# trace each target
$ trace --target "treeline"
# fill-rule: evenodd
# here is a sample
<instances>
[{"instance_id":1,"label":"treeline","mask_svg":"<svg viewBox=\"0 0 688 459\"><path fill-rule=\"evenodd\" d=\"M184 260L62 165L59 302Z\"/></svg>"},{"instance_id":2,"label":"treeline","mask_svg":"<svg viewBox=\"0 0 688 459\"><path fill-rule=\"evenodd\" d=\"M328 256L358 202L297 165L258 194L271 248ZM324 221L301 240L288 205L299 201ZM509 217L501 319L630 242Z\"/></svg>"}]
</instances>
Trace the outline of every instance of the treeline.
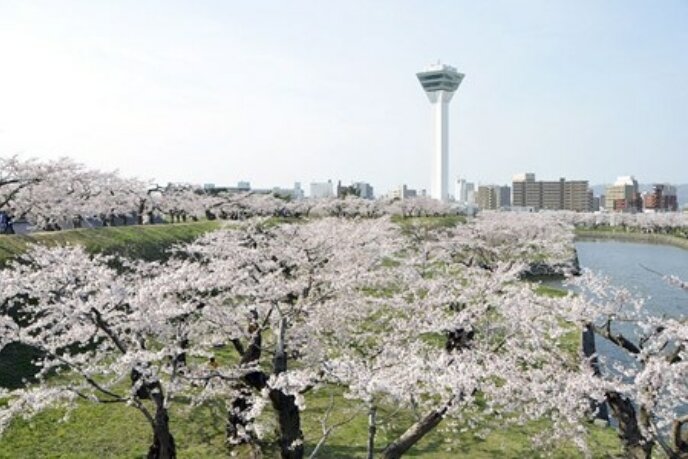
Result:
<instances>
[{"instance_id":1,"label":"treeline","mask_svg":"<svg viewBox=\"0 0 688 459\"><path fill-rule=\"evenodd\" d=\"M341 198L293 200L270 194L214 192L189 184L174 184L160 185L151 180L123 177L116 172L106 172L90 169L68 158L47 161L23 160L14 156L0 159L0 221L1 231L10 232L12 222L25 221L35 230L54 230L92 226L112 226L161 222L177 222L202 219L224 219L241 220L255 216L300 217L304 216L375 217L387 214L406 216L446 215L455 212L448 206L426 198L403 201L395 200L365 200L352 195Z\"/></svg>"}]
</instances>

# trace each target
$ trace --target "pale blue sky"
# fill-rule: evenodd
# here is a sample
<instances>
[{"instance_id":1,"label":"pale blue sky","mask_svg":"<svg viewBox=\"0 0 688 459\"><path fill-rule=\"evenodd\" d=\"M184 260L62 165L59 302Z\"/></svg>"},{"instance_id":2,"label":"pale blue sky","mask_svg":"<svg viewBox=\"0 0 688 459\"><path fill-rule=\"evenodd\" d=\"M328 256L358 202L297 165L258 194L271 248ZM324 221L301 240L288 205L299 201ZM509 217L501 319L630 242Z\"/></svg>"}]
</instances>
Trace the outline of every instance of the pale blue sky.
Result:
<instances>
[{"instance_id":1,"label":"pale blue sky","mask_svg":"<svg viewBox=\"0 0 688 459\"><path fill-rule=\"evenodd\" d=\"M185 1L0 1L0 153L48 158L67 154L91 166L166 181L229 184L248 179L255 186L290 185L293 181L366 180L381 193L402 182L420 188L429 186L432 143L431 108L413 73L440 58L467 75L451 105L450 172L474 181L507 183L515 172L532 171L541 179L572 178L611 183L617 175L635 174L640 181L688 182L688 0L492 1Z\"/></svg>"}]
</instances>

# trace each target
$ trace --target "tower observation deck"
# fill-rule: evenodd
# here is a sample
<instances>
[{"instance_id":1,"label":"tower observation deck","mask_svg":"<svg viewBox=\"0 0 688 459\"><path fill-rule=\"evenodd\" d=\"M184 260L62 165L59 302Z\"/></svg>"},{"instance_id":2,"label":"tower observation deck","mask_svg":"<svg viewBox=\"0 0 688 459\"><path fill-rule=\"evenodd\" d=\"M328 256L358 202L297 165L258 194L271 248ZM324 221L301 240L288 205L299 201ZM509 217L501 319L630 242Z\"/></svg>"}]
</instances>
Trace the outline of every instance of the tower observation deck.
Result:
<instances>
[{"instance_id":1,"label":"tower observation deck","mask_svg":"<svg viewBox=\"0 0 688 459\"><path fill-rule=\"evenodd\" d=\"M431 186L431 196L437 200L448 201L448 190L448 105L463 79L465 75L460 73L453 67L437 63L427 68L421 72L417 73L417 77L429 100L434 106L435 116L434 135L435 139L433 168Z\"/></svg>"}]
</instances>

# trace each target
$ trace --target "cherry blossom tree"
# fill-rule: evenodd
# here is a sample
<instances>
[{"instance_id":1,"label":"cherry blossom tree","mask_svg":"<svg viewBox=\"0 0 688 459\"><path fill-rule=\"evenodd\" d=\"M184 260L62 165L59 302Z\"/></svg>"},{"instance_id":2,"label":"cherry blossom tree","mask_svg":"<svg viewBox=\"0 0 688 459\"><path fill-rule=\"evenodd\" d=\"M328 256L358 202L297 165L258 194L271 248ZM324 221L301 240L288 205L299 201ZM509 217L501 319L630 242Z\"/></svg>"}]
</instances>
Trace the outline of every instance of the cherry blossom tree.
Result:
<instances>
[{"instance_id":1,"label":"cherry blossom tree","mask_svg":"<svg viewBox=\"0 0 688 459\"><path fill-rule=\"evenodd\" d=\"M367 300L368 309L348 303L345 311L365 317L368 324L353 335L328 346L339 350L339 357L329 363L330 377L349 387L348 396L362 401L370 413L368 457L372 457L374 449L375 415L380 402L418 411L418 420L382 450L382 458L398 458L447 418L474 426L493 415L502 419L502 425L546 416L555 422L550 440L572 439L584 447L584 426L591 414L589 399L602 397L592 371L557 342L568 331L562 327L561 318L552 312L551 300L536 296L528 285L515 282L528 265L519 263L499 263L489 269L458 263L454 237L461 233L443 229L411 241L389 265L389 275L376 290L387 293L380 298ZM478 404L487 403L487 409L477 409ZM353 316L346 319L349 324L357 320ZM381 334L381 329L394 331Z\"/></svg>"},{"instance_id":2,"label":"cherry blossom tree","mask_svg":"<svg viewBox=\"0 0 688 459\"><path fill-rule=\"evenodd\" d=\"M41 180L41 171L39 165L34 161L22 161L16 155L8 158L0 157L0 211L14 213L15 211L13 204L18 194L23 190L37 183Z\"/></svg>"},{"instance_id":3,"label":"cherry blossom tree","mask_svg":"<svg viewBox=\"0 0 688 459\"><path fill-rule=\"evenodd\" d=\"M688 452L685 428L688 422L683 414L688 396L688 387L685 382L688 375L686 347L688 343L688 329L683 318L677 317L661 317L650 315L645 311L643 299L631 294L628 290L612 285L609 279L586 271L582 277L569 281L581 293L561 303L570 320L579 324L590 347L594 350L594 337L605 341L620 351L625 358L611 360L602 355L593 355L599 362L598 378L607 384L605 397L618 424L618 430L627 456L635 458L651 458L653 450L658 444L668 457L684 457ZM684 289L686 284L672 276L669 281Z\"/></svg>"},{"instance_id":4,"label":"cherry blossom tree","mask_svg":"<svg viewBox=\"0 0 688 459\"><path fill-rule=\"evenodd\" d=\"M374 275L376 266L383 262L390 223L386 220L348 222L332 219L321 219L307 224L267 226L260 222L229 231L215 232L184 248L188 269L203 271L196 286L174 281L170 284L204 297L200 320L203 325L200 329L189 328L188 338L208 348L218 342L230 343L239 355L239 370L243 371L242 386L228 385L231 396L228 400L228 428L232 442L249 440L255 431L255 407L269 403L277 414L281 456L285 458L302 458L304 449L299 409L303 408L303 394L318 384L327 355L318 338L327 333L341 333L345 330L343 322L332 329L322 327L322 318L340 313L339 305L342 298L356 294L363 278ZM180 265L173 271L186 278ZM298 368L289 368L291 360L298 361ZM168 292L165 297L185 297L178 294L172 295ZM221 378L219 373L210 378Z\"/></svg>"},{"instance_id":5,"label":"cherry blossom tree","mask_svg":"<svg viewBox=\"0 0 688 459\"><path fill-rule=\"evenodd\" d=\"M599 376L585 359L562 344L573 324L587 324L596 320L593 304L580 298L553 299L536 295L531 285L518 280L537 263L557 265L562 272L572 268L571 225L565 221L520 214L487 214L460 226L430 225L423 221L398 226L388 218L360 218L359 202L347 200L336 211L346 218L326 217L290 223L254 218L177 247L166 262L146 263L86 254L81 248L36 248L0 273L1 345L15 340L43 350L38 384L8 394L8 405L0 409L0 424L6 424L13 416L30 414L52 404L84 399L99 403L127 403L142 413L152 426L151 457L175 457L175 444L169 425L169 407L178 393L197 403L221 399L226 405L228 442L254 442L263 435L267 407L275 413L281 458L302 458L305 452L301 413L307 408L304 395L325 385L337 385L369 415L368 456L380 450L383 458L399 458L437 427L505 425L546 418L552 426L540 440L555 443L571 439L584 449L586 424L595 415L592 400L600 402L613 392L625 394L627 382ZM389 445L376 446L377 409L392 405L419 415ZM283 204L247 195L230 197L238 213L271 215ZM218 363L214 356L219 346L233 349L236 358ZM67 373L57 381L49 377L57 371ZM326 441L328 429L318 445Z\"/></svg>"},{"instance_id":6,"label":"cherry blossom tree","mask_svg":"<svg viewBox=\"0 0 688 459\"><path fill-rule=\"evenodd\" d=\"M0 427L4 427L11 418L17 415L30 416L50 405L63 404L71 406L79 399L103 404L120 403L132 406L143 414L152 427L153 439L148 454L148 458L172 458L176 456L174 439L170 431L168 409L172 394L181 389L180 379L176 378L178 342L168 337L174 334L173 319L186 312L150 303L150 297L140 295L151 288L149 284L158 282L155 264L131 263L99 255L90 256L81 247L65 247L49 248L37 246L0 273L0 296L4 310L2 326L5 333L2 343L18 342L40 350L38 381L37 385L11 392L7 405L0 410ZM65 377L53 378L56 373L65 373Z\"/></svg>"}]
</instances>

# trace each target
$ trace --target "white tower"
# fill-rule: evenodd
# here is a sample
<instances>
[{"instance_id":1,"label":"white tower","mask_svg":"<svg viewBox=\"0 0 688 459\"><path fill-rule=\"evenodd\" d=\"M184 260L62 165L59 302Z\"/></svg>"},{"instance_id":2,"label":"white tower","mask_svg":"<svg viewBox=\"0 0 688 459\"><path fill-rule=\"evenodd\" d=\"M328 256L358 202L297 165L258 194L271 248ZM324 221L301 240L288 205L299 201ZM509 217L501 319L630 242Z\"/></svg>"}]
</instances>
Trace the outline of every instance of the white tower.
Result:
<instances>
[{"instance_id":1,"label":"white tower","mask_svg":"<svg viewBox=\"0 0 688 459\"><path fill-rule=\"evenodd\" d=\"M458 88L465 75L457 72L454 67L437 63L416 74L430 101L434 105L435 117L435 149L431 187L431 194L432 198L444 201L449 200L448 189L448 134L448 107L454 93Z\"/></svg>"}]
</instances>

